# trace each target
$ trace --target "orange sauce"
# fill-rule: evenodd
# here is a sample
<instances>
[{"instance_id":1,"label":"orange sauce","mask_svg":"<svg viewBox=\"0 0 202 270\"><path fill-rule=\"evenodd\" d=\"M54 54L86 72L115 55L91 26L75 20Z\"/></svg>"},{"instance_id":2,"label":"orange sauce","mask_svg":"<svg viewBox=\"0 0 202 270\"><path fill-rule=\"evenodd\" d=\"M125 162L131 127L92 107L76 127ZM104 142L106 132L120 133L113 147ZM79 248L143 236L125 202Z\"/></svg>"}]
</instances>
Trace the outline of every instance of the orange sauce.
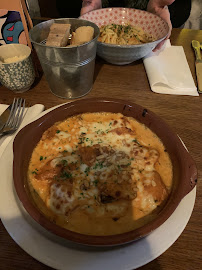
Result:
<instances>
[{"instance_id":1,"label":"orange sauce","mask_svg":"<svg viewBox=\"0 0 202 270\"><path fill-rule=\"evenodd\" d=\"M128 200L125 197L119 200L115 200L111 203L102 203L99 196L100 188L97 176L91 174L95 173L95 167L99 164L97 160L103 156L96 156L96 160L91 167L81 162L76 166L79 173L73 172L66 174L67 179L56 181L57 177L51 179L36 179L45 169L49 170L53 161L61 157L64 164L64 158L70 159L72 164L77 162L73 158L80 158L77 152L81 146L90 147L97 146L95 147L109 146L117 151L117 156L126 151L125 156L130 158L130 164L124 165L121 174L126 170L130 176L133 171L133 166L137 166L136 161L136 157L130 156L131 152L133 156L133 148L141 146L146 151L153 149L158 152L159 156L157 160L154 164L154 169L144 175L157 173L160 177L167 193L171 191L173 174L171 161L165 147L159 138L148 128L134 119L129 117L125 117L121 114L105 113L88 113L73 117L54 124L49 131L44 134L32 154L30 161L28 172L28 178L30 190L37 207L51 220L60 226L73 231L85 234L94 235L109 235L118 234L129 231L142 226L151 220L158 214L158 210L162 207L167 197L159 204L155 202L153 195L145 191L147 187L147 181L153 190L157 190L157 180L145 180L145 186L137 179L137 193L135 198ZM58 210L54 205L53 192L51 186L54 181L62 185L68 181L72 176L74 182L78 182L73 185L76 191L70 200L72 205L71 210L67 213ZM81 186L81 175L84 175L91 185L91 189L85 190L80 190ZM131 131L127 134L120 135L114 131L124 126ZM61 196L63 204L67 198L63 191L57 193L58 195L54 197ZM82 166L86 166L91 169L88 175L85 170L81 173ZM104 170L100 165L99 173L103 174ZM123 140L127 141L127 147L123 145ZM112 166L120 166L115 162ZM78 192L83 195L77 197ZM106 171L111 169L110 164ZM138 175L142 174L140 169ZM119 162L124 162L124 158ZM116 210L118 213L116 217Z\"/></svg>"}]
</instances>

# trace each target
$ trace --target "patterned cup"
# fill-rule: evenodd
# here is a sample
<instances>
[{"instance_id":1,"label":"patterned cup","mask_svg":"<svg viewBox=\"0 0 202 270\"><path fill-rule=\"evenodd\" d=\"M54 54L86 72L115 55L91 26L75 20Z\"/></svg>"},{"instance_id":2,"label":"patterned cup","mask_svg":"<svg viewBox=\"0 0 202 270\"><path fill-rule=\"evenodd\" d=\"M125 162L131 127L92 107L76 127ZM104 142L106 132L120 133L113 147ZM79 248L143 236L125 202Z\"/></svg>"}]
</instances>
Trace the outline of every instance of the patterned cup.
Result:
<instances>
[{"instance_id":1,"label":"patterned cup","mask_svg":"<svg viewBox=\"0 0 202 270\"><path fill-rule=\"evenodd\" d=\"M0 46L0 81L4 86L13 91L17 93L21 93L29 90L35 79L35 72L31 56L31 50L28 46L21 44L10 44L6 45Z\"/></svg>"}]
</instances>

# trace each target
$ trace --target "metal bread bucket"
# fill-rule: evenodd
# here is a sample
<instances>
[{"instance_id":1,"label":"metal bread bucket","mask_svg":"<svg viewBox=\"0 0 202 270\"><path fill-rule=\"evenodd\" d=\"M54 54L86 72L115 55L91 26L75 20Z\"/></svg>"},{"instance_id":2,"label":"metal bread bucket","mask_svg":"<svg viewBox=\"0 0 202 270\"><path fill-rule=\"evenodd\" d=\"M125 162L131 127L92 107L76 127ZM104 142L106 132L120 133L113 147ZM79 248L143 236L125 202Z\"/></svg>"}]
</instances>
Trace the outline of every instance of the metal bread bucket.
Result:
<instances>
[{"instance_id":1,"label":"metal bread bucket","mask_svg":"<svg viewBox=\"0 0 202 270\"><path fill-rule=\"evenodd\" d=\"M29 32L31 42L33 43L45 75L52 93L59 97L63 98L72 99L81 97L87 94L91 90L93 83L94 69L97 44L97 39L99 35L99 29L97 25L89 21L79 19L70 18L66 19L55 19L46 21L36 25ZM77 46L58 47L46 46L46 40L50 30L50 26L54 23L63 23L71 24L71 33L81 26L90 26L94 28L94 36L93 40L87 43Z\"/></svg>"}]
</instances>

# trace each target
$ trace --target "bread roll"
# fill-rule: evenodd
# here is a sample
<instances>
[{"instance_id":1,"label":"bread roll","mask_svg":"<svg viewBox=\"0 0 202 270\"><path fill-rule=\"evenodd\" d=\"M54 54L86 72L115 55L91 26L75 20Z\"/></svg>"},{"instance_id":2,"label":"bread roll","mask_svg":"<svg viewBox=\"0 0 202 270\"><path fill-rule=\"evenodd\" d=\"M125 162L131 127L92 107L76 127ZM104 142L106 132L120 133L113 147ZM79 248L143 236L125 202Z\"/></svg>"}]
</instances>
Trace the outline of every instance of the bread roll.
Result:
<instances>
[{"instance_id":1,"label":"bread roll","mask_svg":"<svg viewBox=\"0 0 202 270\"><path fill-rule=\"evenodd\" d=\"M93 38L94 32L94 28L90 26L82 26L78 28L77 28L75 32L72 33L71 45L80 45L88 42L92 40Z\"/></svg>"},{"instance_id":2,"label":"bread roll","mask_svg":"<svg viewBox=\"0 0 202 270\"><path fill-rule=\"evenodd\" d=\"M53 23L50 28L50 30L46 43L47 46L51 46L64 47L67 45L70 33L71 24L65 24Z\"/></svg>"}]
</instances>

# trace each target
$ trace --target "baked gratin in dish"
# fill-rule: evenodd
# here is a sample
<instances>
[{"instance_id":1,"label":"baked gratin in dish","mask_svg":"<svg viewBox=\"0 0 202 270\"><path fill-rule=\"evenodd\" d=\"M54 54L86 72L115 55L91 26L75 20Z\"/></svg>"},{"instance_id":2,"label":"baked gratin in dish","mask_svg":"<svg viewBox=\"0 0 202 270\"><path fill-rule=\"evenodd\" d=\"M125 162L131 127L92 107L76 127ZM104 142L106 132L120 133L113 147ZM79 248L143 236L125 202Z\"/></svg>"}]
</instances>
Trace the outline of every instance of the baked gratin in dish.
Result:
<instances>
[{"instance_id":1,"label":"baked gratin in dish","mask_svg":"<svg viewBox=\"0 0 202 270\"><path fill-rule=\"evenodd\" d=\"M178 137L158 116L138 105L115 99L86 99L63 105L46 114L20 131L14 141L14 183L18 196L27 212L43 227L57 235L69 240L83 244L101 246L124 244L138 239L145 236L163 223L173 212L181 200L196 184L197 171L194 162Z\"/></svg>"}]
</instances>

